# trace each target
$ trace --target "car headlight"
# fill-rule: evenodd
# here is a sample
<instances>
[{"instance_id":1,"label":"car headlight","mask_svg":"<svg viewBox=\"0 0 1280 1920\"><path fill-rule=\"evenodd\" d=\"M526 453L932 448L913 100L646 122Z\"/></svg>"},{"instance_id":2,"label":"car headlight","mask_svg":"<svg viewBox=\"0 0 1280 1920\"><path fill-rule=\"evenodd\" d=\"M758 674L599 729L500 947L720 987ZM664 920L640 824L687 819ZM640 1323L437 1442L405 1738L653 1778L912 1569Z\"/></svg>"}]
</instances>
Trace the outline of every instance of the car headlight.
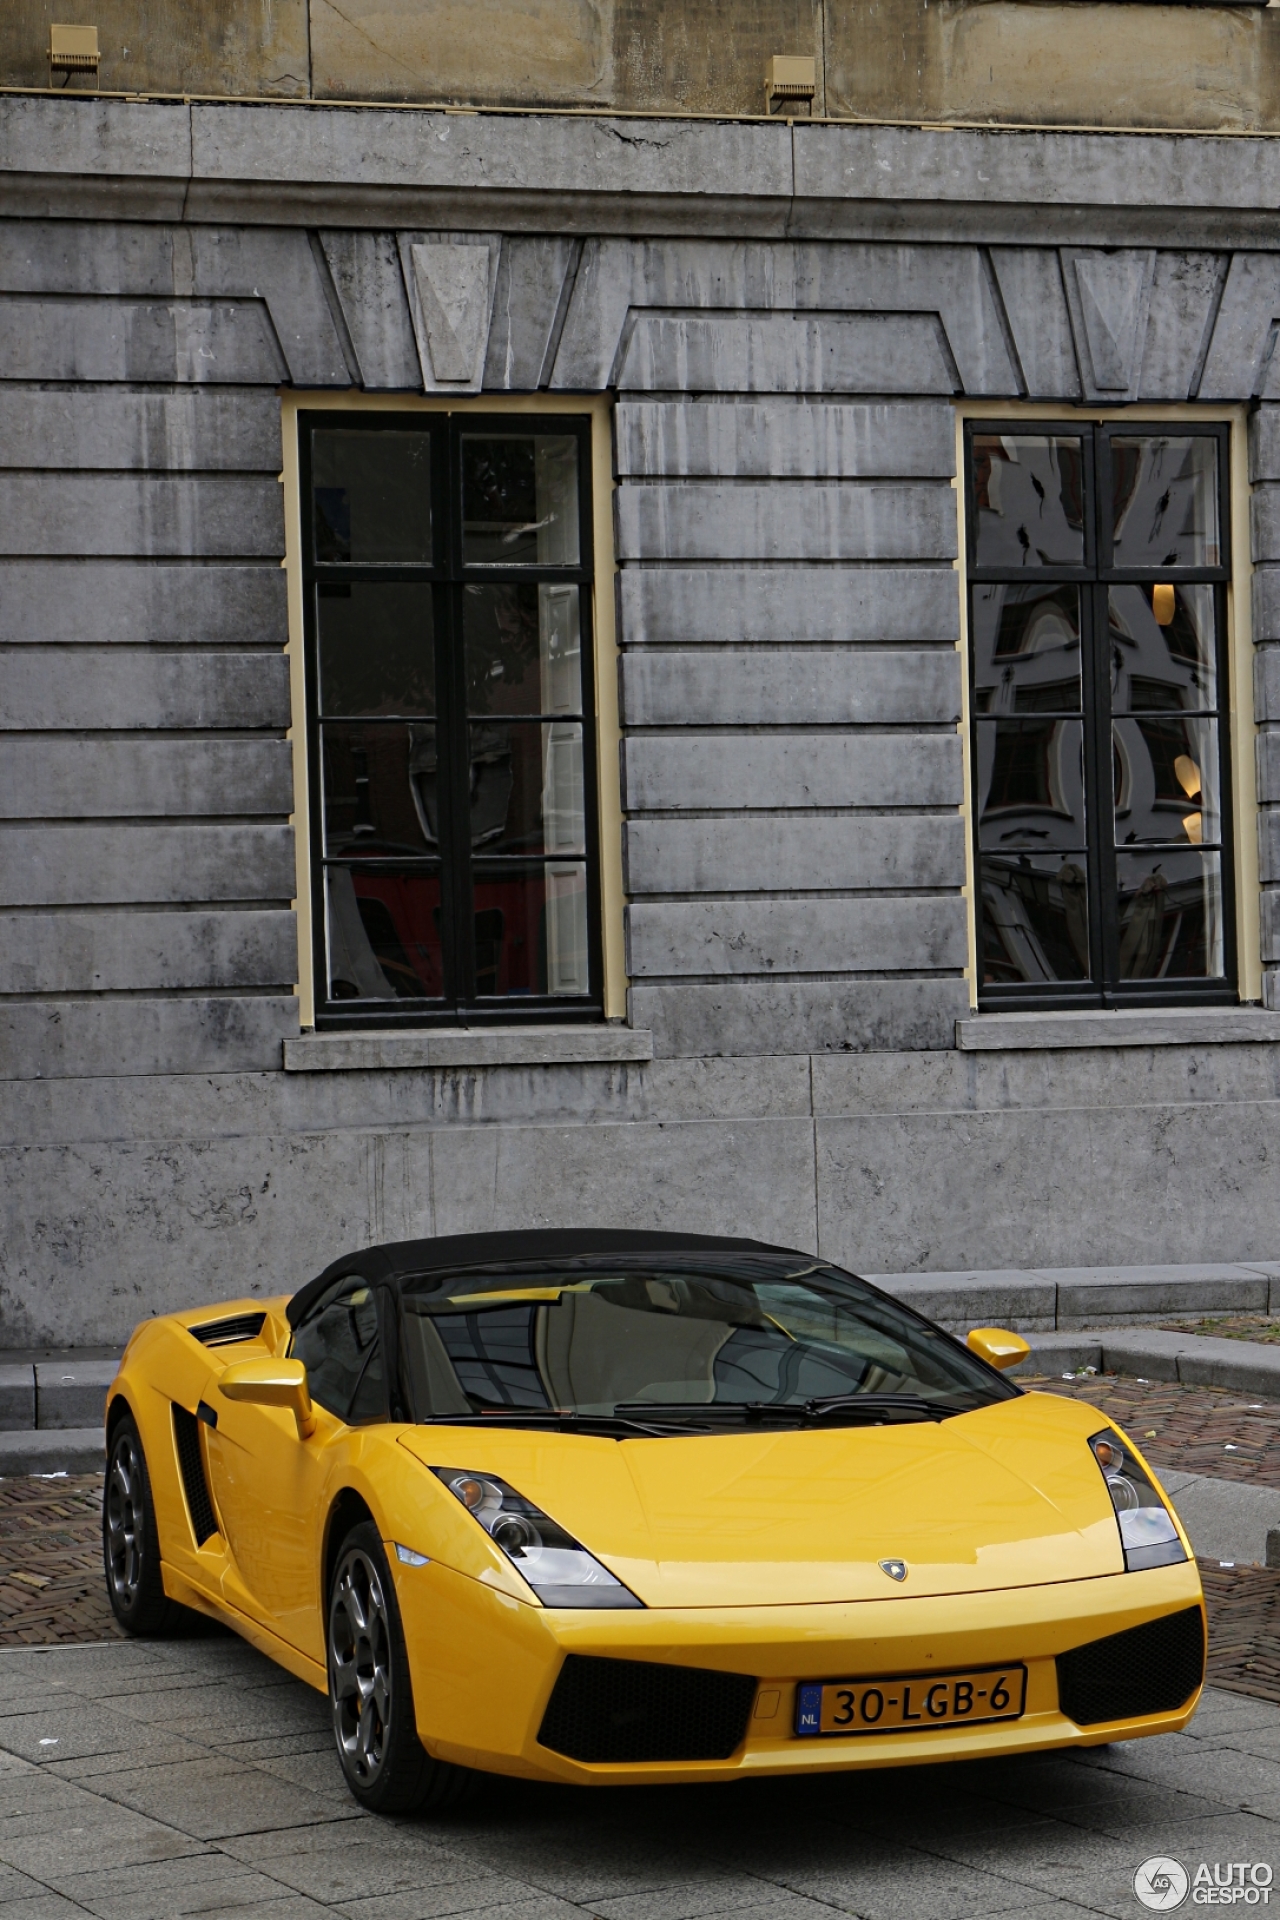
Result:
<instances>
[{"instance_id":1,"label":"car headlight","mask_svg":"<svg viewBox=\"0 0 1280 1920\"><path fill-rule=\"evenodd\" d=\"M438 1467L431 1469L488 1533L547 1607L638 1608L644 1603L550 1517L500 1478L456 1468Z\"/></svg>"},{"instance_id":2,"label":"car headlight","mask_svg":"<svg viewBox=\"0 0 1280 1920\"><path fill-rule=\"evenodd\" d=\"M1181 1562L1187 1557L1173 1520L1160 1492L1114 1430L1106 1429L1091 1437L1088 1444L1103 1474L1116 1514L1127 1571L1140 1570Z\"/></svg>"}]
</instances>

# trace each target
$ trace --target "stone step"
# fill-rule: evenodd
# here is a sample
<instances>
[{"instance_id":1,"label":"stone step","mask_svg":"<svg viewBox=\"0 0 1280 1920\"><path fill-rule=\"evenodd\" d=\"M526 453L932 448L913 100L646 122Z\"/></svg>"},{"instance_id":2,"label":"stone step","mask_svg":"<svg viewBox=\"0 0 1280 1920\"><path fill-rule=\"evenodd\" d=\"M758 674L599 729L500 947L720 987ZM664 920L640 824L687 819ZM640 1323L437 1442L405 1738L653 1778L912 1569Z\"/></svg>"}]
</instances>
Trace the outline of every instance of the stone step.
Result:
<instances>
[{"instance_id":1,"label":"stone step","mask_svg":"<svg viewBox=\"0 0 1280 1920\"><path fill-rule=\"evenodd\" d=\"M868 1273L866 1278L954 1332L979 1324L998 1325L1025 1333L1101 1328L1146 1323L1168 1317L1280 1312L1280 1262L1257 1261L1249 1263L982 1270L924 1273Z\"/></svg>"},{"instance_id":2,"label":"stone step","mask_svg":"<svg viewBox=\"0 0 1280 1920\"><path fill-rule=\"evenodd\" d=\"M102 1424L107 1391L119 1367L115 1359L59 1359L0 1364L0 1433L77 1429Z\"/></svg>"},{"instance_id":3,"label":"stone step","mask_svg":"<svg viewBox=\"0 0 1280 1920\"><path fill-rule=\"evenodd\" d=\"M73 1473L101 1472L105 1464L105 1441L101 1425L88 1427L19 1432L0 1432L0 1477Z\"/></svg>"},{"instance_id":4,"label":"stone step","mask_svg":"<svg viewBox=\"0 0 1280 1920\"><path fill-rule=\"evenodd\" d=\"M1019 1368L1011 1369L1011 1377L1040 1373L1052 1375L1075 1374L1087 1368L1191 1385L1220 1387L1280 1400L1280 1346L1155 1329L1102 1329L1092 1333L1030 1334L1031 1355Z\"/></svg>"}]
</instances>

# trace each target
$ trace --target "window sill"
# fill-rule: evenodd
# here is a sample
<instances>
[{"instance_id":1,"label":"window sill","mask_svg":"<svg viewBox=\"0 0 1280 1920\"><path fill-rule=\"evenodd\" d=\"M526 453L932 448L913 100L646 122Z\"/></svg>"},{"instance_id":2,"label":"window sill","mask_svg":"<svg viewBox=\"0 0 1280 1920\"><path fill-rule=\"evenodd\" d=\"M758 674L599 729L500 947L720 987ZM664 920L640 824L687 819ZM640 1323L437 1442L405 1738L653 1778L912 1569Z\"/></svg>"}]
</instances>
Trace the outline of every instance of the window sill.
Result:
<instances>
[{"instance_id":1,"label":"window sill","mask_svg":"<svg viewBox=\"0 0 1280 1920\"><path fill-rule=\"evenodd\" d=\"M956 1021L956 1045L963 1051L990 1051L1256 1043L1280 1043L1280 1014L1247 1005L1238 1007L1100 1010L983 1014Z\"/></svg>"},{"instance_id":2,"label":"window sill","mask_svg":"<svg viewBox=\"0 0 1280 1920\"><path fill-rule=\"evenodd\" d=\"M643 1062L653 1058L652 1033L619 1026L583 1026L488 1029L445 1028L426 1031L337 1032L309 1033L283 1042L283 1067L288 1072L380 1071Z\"/></svg>"}]
</instances>

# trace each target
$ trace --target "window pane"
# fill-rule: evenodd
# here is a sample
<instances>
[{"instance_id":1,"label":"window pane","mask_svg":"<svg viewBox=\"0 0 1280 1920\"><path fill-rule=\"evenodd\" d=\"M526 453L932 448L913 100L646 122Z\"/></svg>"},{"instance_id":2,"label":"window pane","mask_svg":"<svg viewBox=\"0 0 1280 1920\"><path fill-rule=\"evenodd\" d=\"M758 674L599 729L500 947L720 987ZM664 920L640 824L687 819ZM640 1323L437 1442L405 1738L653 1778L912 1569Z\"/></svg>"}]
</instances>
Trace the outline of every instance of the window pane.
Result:
<instances>
[{"instance_id":1,"label":"window pane","mask_svg":"<svg viewBox=\"0 0 1280 1920\"><path fill-rule=\"evenodd\" d=\"M399 998L439 998L444 992L441 935L441 884L437 872L332 866L326 869L326 895L330 998L336 1000L393 1000Z\"/></svg>"},{"instance_id":2,"label":"window pane","mask_svg":"<svg viewBox=\"0 0 1280 1920\"><path fill-rule=\"evenodd\" d=\"M1164 624L1155 616L1152 586L1112 586L1108 592L1112 690L1113 712L1214 709L1217 705L1217 657L1215 639L1215 589L1209 585L1169 585L1167 594L1172 596L1171 618ZM1162 596L1158 611L1167 611L1167 596Z\"/></svg>"},{"instance_id":3,"label":"window pane","mask_svg":"<svg viewBox=\"0 0 1280 1920\"><path fill-rule=\"evenodd\" d=\"M312 432L312 475L316 558L319 563L350 563L431 562L430 438L427 432L324 430Z\"/></svg>"},{"instance_id":4,"label":"window pane","mask_svg":"<svg viewBox=\"0 0 1280 1920\"><path fill-rule=\"evenodd\" d=\"M977 771L981 846L986 849L1026 848L1030 850L1077 849L1086 845L1081 722L1077 720L981 721L977 728Z\"/></svg>"},{"instance_id":5,"label":"window pane","mask_svg":"<svg viewBox=\"0 0 1280 1920\"><path fill-rule=\"evenodd\" d=\"M1221 565L1217 476L1218 448L1217 438L1201 435L1155 435L1113 436L1110 441L1112 472L1113 563L1117 568L1214 567Z\"/></svg>"},{"instance_id":6,"label":"window pane","mask_svg":"<svg viewBox=\"0 0 1280 1920\"><path fill-rule=\"evenodd\" d=\"M983 942L982 963L984 984L1087 980L1089 972L1088 888L1084 854L1024 855L983 855L980 862Z\"/></svg>"},{"instance_id":7,"label":"window pane","mask_svg":"<svg viewBox=\"0 0 1280 1920\"><path fill-rule=\"evenodd\" d=\"M977 519L976 550L978 566L1014 569L1022 567L1083 566L1085 558L1083 522L1084 461L1082 440L1078 436L986 433L973 436L974 494Z\"/></svg>"},{"instance_id":8,"label":"window pane","mask_svg":"<svg viewBox=\"0 0 1280 1920\"><path fill-rule=\"evenodd\" d=\"M1219 843L1221 831L1216 721L1160 715L1116 720L1113 724L1113 757L1115 792L1115 834L1117 846L1150 843L1187 842L1194 845Z\"/></svg>"},{"instance_id":9,"label":"window pane","mask_svg":"<svg viewBox=\"0 0 1280 1920\"><path fill-rule=\"evenodd\" d=\"M517 585L469 585L464 592L464 639L468 710L471 714L579 714L582 710L581 650L578 585L529 583Z\"/></svg>"},{"instance_id":10,"label":"window pane","mask_svg":"<svg viewBox=\"0 0 1280 1920\"><path fill-rule=\"evenodd\" d=\"M462 436L463 556L465 564L490 566L577 565L579 560L579 520L576 437L533 434L500 436Z\"/></svg>"},{"instance_id":11,"label":"window pane","mask_svg":"<svg viewBox=\"0 0 1280 1920\"><path fill-rule=\"evenodd\" d=\"M1126 980L1217 978L1225 972L1220 854L1175 850L1143 854L1123 852L1117 855L1117 902L1119 921L1119 974Z\"/></svg>"},{"instance_id":12,"label":"window pane","mask_svg":"<svg viewBox=\"0 0 1280 1920\"><path fill-rule=\"evenodd\" d=\"M477 869L473 890L476 952L476 986L480 996L515 996L529 994L580 996L589 992L586 872L585 863L557 861L494 872Z\"/></svg>"},{"instance_id":13,"label":"window pane","mask_svg":"<svg viewBox=\"0 0 1280 1920\"><path fill-rule=\"evenodd\" d=\"M331 714L434 714L436 706L432 589L423 585L363 582L321 585L317 589L321 713Z\"/></svg>"},{"instance_id":14,"label":"window pane","mask_svg":"<svg viewBox=\"0 0 1280 1920\"><path fill-rule=\"evenodd\" d=\"M431 725L325 723L321 729L323 772L325 853L365 857L415 856L436 851L439 836L436 729Z\"/></svg>"},{"instance_id":15,"label":"window pane","mask_svg":"<svg viewBox=\"0 0 1280 1920\"><path fill-rule=\"evenodd\" d=\"M378 1319L372 1291L361 1282L324 1306L319 1313L304 1322L294 1334L289 1353L305 1364L311 1398L341 1419L345 1419L360 1378L377 1345Z\"/></svg>"},{"instance_id":16,"label":"window pane","mask_svg":"<svg viewBox=\"0 0 1280 1920\"><path fill-rule=\"evenodd\" d=\"M978 586L973 589L972 639L975 672L974 699L976 713L1080 712L1081 698L1080 589L1074 586L1013 584Z\"/></svg>"},{"instance_id":17,"label":"window pane","mask_svg":"<svg viewBox=\"0 0 1280 1920\"><path fill-rule=\"evenodd\" d=\"M582 853L585 849L583 778L583 728L577 722L479 724L471 726L471 829L473 846L488 853Z\"/></svg>"}]
</instances>

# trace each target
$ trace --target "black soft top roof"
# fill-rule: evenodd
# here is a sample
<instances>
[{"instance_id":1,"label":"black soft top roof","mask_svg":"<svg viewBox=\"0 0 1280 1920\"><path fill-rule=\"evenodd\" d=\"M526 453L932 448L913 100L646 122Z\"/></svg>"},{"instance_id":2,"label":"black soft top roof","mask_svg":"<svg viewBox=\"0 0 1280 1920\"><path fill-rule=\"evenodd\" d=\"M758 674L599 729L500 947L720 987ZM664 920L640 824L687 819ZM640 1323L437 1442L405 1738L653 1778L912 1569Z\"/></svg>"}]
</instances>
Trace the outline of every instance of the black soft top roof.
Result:
<instances>
[{"instance_id":1,"label":"black soft top roof","mask_svg":"<svg viewBox=\"0 0 1280 1920\"><path fill-rule=\"evenodd\" d=\"M335 1279L355 1275L374 1283L397 1285L402 1279L435 1269L632 1254L720 1254L738 1252L781 1254L803 1260L813 1256L745 1238L691 1234L600 1229L538 1229L458 1235L382 1244L342 1256L299 1290L287 1305L289 1324L296 1326L312 1304Z\"/></svg>"}]
</instances>

